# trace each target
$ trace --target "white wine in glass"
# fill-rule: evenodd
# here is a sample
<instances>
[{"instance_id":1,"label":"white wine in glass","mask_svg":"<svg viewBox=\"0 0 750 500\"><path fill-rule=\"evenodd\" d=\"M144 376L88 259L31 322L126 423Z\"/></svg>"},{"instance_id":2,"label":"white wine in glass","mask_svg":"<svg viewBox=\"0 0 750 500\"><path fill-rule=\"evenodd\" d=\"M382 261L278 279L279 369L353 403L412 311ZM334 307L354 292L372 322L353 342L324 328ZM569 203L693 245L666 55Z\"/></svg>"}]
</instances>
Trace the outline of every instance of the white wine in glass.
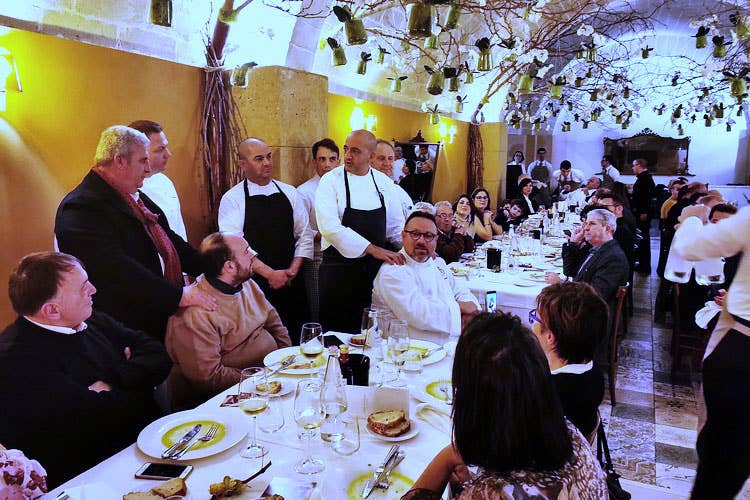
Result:
<instances>
[{"instance_id":1,"label":"white wine in glass","mask_svg":"<svg viewBox=\"0 0 750 500\"><path fill-rule=\"evenodd\" d=\"M405 361L405 355L410 346L410 339L406 322L399 320L392 320L389 326L388 339L387 339L389 354L393 363L397 368L397 375L396 380L391 384L397 387L402 387L407 384L401 378L401 370Z\"/></svg>"},{"instance_id":2,"label":"white wine in glass","mask_svg":"<svg viewBox=\"0 0 750 500\"><path fill-rule=\"evenodd\" d=\"M251 367L242 370L239 387L239 393L241 397L239 405L241 410L252 417L253 422L251 442L246 449L242 451L240 455L245 458L260 458L267 454L268 450L257 442L256 436L257 432L257 416L265 411L268 405L268 401L266 369L263 367Z\"/></svg>"},{"instance_id":3,"label":"white wine in glass","mask_svg":"<svg viewBox=\"0 0 750 500\"><path fill-rule=\"evenodd\" d=\"M323 350L322 327L319 323L306 323L302 325L300 340L300 351L302 355L309 359L313 360L320 356Z\"/></svg>"}]
</instances>

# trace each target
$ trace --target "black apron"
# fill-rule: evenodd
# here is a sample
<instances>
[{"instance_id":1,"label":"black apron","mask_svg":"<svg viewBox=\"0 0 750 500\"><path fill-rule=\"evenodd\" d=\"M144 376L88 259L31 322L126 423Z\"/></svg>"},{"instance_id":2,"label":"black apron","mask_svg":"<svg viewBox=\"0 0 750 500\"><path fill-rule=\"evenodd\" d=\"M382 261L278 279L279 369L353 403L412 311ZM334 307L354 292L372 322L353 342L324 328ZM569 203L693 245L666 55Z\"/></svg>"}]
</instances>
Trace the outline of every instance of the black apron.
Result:
<instances>
[{"instance_id":1,"label":"black apron","mask_svg":"<svg viewBox=\"0 0 750 500\"><path fill-rule=\"evenodd\" d=\"M293 209L289 200L283 193L276 182L272 181L279 192L269 195L249 195L247 179L243 183L245 198L245 217L243 229L244 236L250 245L258 254L258 258L274 270L285 270L291 265L295 250ZM294 344L298 344L302 324L310 319L303 277L299 275L294 278L290 284L279 289L272 289L265 277L255 274L253 278L263 291L267 299L276 309L283 323L287 328Z\"/></svg>"},{"instance_id":2,"label":"black apron","mask_svg":"<svg viewBox=\"0 0 750 500\"><path fill-rule=\"evenodd\" d=\"M602 174L601 172L602 178L601 187L609 189L613 189L615 184L615 182L614 178L609 175L607 169L603 169Z\"/></svg>"},{"instance_id":3,"label":"black apron","mask_svg":"<svg viewBox=\"0 0 750 500\"><path fill-rule=\"evenodd\" d=\"M511 200L521 198L521 191L518 185L518 179L522 173L522 165L510 163L506 165L506 194L505 198Z\"/></svg>"},{"instance_id":4,"label":"black apron","mask_svg":"<svg viewBox=\"0 0 750 500\"><path fill-rule=\"evenodd\" d=\"M323 259L320 269L320 318L324 329L352 333L360 333L363 308L371 306L372 284L382 262L367 254L358 258L345 258L334 246L329 246L323 253ZM372 210L355 209L351 207L351 198L348 180L348 173L344 171L344 178L346 194L346 206L341 221L342 225L353 230L376 246L386 247L386 211L384 198L376 183L371 169L372 180L380 200L380 207Z\"/></svg>"},{"instance_id":5,"label":"black apron","mask_svg":"<svg viewBox=\"0 0 750 500\"><path fill-rule=\"evenodd\" d=\"M558 186L555 194L553 197L554 201L558 201L563 191L564 186L568 186L570 190L566 193L570 193L575 190L579 188L581 184L571 179L567 179L557 178Z\"/></svg>"}]
</instances>

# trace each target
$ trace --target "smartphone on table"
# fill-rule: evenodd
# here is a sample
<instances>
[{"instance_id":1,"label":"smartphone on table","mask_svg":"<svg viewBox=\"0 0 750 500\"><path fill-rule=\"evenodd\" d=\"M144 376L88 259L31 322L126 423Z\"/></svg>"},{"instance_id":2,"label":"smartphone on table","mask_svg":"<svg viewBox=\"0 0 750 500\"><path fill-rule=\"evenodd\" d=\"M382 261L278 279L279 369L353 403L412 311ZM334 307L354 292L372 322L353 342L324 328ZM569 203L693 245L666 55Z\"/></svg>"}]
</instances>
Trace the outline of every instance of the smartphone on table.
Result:
<instances>
[{"instance_id":1,"label":"smartphone on table","mask_svg":"<svg viewBox=\"0 0 750 500\"><path fill-rule=\"evenodd\" d=\"M492 313L496 313L497 297L497 291L487 291L485 297L485 308L486 312Z\"/></svg>"},{"instance_id":2,"label":"smartphone on table","mask_svg":"<svg viewBox=\"0 0 750 500\"><path fill-rule=\"evenodd\" d=\"M142 465L135 474L135 477L139 479L149 479L166 480L176 478L186 478L193 470L193 465L162 463L154 463L148 462Z\"/></svg>"}]
</instances>

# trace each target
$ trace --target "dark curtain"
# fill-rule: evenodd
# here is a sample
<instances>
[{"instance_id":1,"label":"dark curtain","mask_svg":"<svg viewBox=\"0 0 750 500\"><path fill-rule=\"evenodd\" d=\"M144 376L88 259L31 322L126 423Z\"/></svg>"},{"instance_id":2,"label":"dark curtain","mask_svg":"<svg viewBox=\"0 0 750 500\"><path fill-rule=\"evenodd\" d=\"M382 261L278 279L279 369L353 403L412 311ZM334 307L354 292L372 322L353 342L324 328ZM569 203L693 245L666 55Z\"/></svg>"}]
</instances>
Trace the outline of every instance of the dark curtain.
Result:
<instances>
[{"instance_id":1,"label":"dark curtain","mask_svg":"<svg viewBox=\"0 0 750 500\"><path fill-rule=\"evenodd\" d=\"M471 193L476 187L483 187L483 160L484 156L483 149L483 144L479 124L471 123L469 125L467 152L467 193Z\"/></svg>"}]
</instances>

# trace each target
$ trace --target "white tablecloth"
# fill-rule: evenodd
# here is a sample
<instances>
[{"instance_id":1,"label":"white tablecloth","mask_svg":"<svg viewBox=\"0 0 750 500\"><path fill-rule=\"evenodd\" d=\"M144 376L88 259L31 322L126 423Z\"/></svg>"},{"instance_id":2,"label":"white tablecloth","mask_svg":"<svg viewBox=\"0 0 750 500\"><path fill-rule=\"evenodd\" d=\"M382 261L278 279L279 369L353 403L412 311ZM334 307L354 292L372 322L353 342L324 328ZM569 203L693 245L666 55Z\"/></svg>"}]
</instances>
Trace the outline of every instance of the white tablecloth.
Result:
<instances>
[{"instance_id":1,"label":"white tablecloth","mask_svg":"<svg viewBox=\"0 0 750 500\"><path fill-rule=\"evenodd\" d=\"M364 422L360 421L361 433L361 447L357 453L348 457L336 455L320 438L315 441L315 454L323 458L326 465L325 472L315 476L300 476L293 471L294 464L302 458L305 448L297 436L297 427L293 418L294 392L272 401L279 401L284 407L285 425L278 433L267 434L258 429L258 440L271 450L264 459L244 459L238 455L249 441L250 434L238 444L218 454L189 462L195 469L187 479L190 500L207 499L209 484L220 480L226 475L239 479L248 477L270 460L274 463L265 474L251 482L252 489L241 496L232 498L246 499L257 498L273 477L287 477L309 482L315 481L319 484L314 497L327 500L347 499L346 489L353 478L373 470L383 459L392 443L383 442L368 433ZM104 485L116 500L129 491L142 491L160 482L134 479L134 473L145 461L166 462L146 455L134 444L50 492L44 499L54 499L61 491L72 492L71 499L86 498L100 500L108 500L100 491ZM396 470L415 481L429 462L450 440L450 435L415 417L415 408L420 402L410 396L410 412L420 431L416 437L400 443L407 456ZM440 378L450 378L453 357L449 355L437 363L425 366L422 374L414 375L404 372L404 377L409 384L419 387ZM219 408L226 394L234 394L237 390L235 385L197 408L221 412L242 412L239 408ZM390 492L378 495L380 489L369 498L397 498L401 496ZM78 495L79 487L92 485L90 490L98 492L83 496ZM369 380L373 381L377 361L367 348L372 363ZM278 377L294 384L303 378L299 376ZM94 431L88 434L82 432L81 439L97 439ZM335 333L342 340L347 341L347 334ZM251 419L247 417L248 430L251 430Z\"/></svg>"}]
</instances>

